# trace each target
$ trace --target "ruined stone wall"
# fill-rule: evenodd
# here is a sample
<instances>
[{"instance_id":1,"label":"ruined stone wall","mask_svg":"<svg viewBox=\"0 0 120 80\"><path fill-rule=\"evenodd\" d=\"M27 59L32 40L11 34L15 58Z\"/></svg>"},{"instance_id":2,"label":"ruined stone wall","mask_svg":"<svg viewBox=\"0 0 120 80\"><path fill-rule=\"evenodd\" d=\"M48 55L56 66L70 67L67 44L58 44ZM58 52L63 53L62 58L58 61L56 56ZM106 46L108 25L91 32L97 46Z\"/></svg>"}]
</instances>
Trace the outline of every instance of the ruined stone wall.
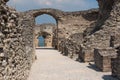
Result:
<instances>
[{"instance_id":1,"label":"ruined stone wall","mask_svg":"<svg viewBox=\"0 0 120 80\"><path fill-rule=\"evenodd\" d=\"M62 54L67 56L73 59L74 60L78 60L79 56L80 47L80 43L81 45L84 39L83 34L84 33L76 33L72 35L67 39L65 41L64 39L62 40L59 46L60 47L59 52L60 50Z\"/></svg>"},{"instance_id":2,"label":"ruined stone wall","mask_svg":"<svg viewBox=\"0 0 120 80\"><path fill-rule=\"evenodd\" d=\"M32 45L33 38L32 33L29 33L33 31L30 26L23 25L26 23L28 25L27 20L25 21L21 18L24 18L20 16L21 14L16 12L15 10L6 6L6 2L9 0L0 0L0 80L26 80L29 74L29 72L33 59L33 43Z\"/></svg>"},{"instance_id":3,"label":"ruined stone wall","mask_svg":"<svg viewBox=\"0 0 120 80\"><path fill-rule=\"evenodd\" d=\"M84 11L72 12L67 12L63 13L65 14L60 22L58 22L58 29L60 29L62 31L63 35L62 34L63 37L61 38L67 38L73 34L78 33L83 33L86 28L90 27L90 25L96 21L98 16L98 10L96 9L93 9ZM58 36L61 37L61 36L58 32Z\"/></svg>"},{"instance_id":4,"label":"ruined stone wall","mask_svg":"<svg viewBox=\"0 0 120 80\"><path fill-rule=\"evenodd\" d=\"M66 53L69 57L74 58L78 58L78 54L80 50L80 44L82 44L84 36L84 32L87 28L95 26L92 24L95 24L98 16L98 10L96 9L92 9L90 10L83 11L73 12L67 12L65 18L64 16L64 20L62 19L63 20L62 23L58 23L58 29L60 29L60 34L58 31L59 44L58 42L59 46L59 51L63 50L62 52L64 55L64 52L66 56ZM67 49L67 54L66 52L63 51L65 51L64 48Z\"/></svg>"},{"instance_id":5,"label":"ruined stone wall","mask_svg":"<svg viewBox=\"0 0 120 80\"><path fill-rule=\"evenodd\" d=\"M116 59L112 59L112 74L115 78L116 77L120 79L120 33L118 32L119 33L115 33L115 34L111 36L111 41L110 39L111 43L111 47L113 47L117 49L117 54L118 52L117 57ZM118 28L120 28L120 23L119 25L120 21L119 20L120 18L117 14L117 18L116 18L118 22L116 23ZM115 11L116 9L119 10L116 8L120 8L120 1L116 2L117 6L116 4ZM120 32L120 29L118 29L119 30ZM118 14L119 14L119 13L118 12Z\"/></svg>"},{"instance_id":6,"label":"ruined stone wall","mask_svg":"<svg viewBox=\"0 0 120 80\"><path fill-rule=\"evenodd\" d=\"M93 28L93 33L90 38L95 40L93 41L92 40L87 42L93 42L92 44L95 44L95 41L98 41L97 45L95 46L99 47L98 42L102 48L104 46L106 47L110 46L110 38L112 35L119 34L120 27L118 26L120 26L119 23L118 25L120 16L118 15L119 13L119 6L117 6L116 2L119 3L116 1L112 1L114 0L108 1L110 0L105 0L105 2L100 0L98 0L98 1L100 8L99 13L99 17L96 24L95 28Z\"/></svg>"},{"instance_id":7,"label":"ruined stone wall","mask_svg":"<svg viewBox=\"0 0 120 80\"><path fill-rule=\"evenodd\" d=\"M97 19L98 15L98 11L97 9L93 9L84 11L70 12L65 12L60 10L48 8L49 9L44 8L46 9L40 9L27 11L24 13L29 13L29 15L31 14L34 18L38 16L43 14L47 14L53 16L55 19L57 23L56 35L55 36L56 42L55 40L56 44L54 45L58 47L61 41L61 39L64 39L69 38L70 35L77 33L83 33L85 29L91 26L91 24L95 23Z\"/></svg>"},{"instance_id":8,"label":"ruined stone wall","mask_svg":"<svg viewBox=\"0 0 120 80\"><path fill-rule=\"evenodd\" d=\"M101 1L103 0L98 0L99 6L99 15L97 21L93 23L86 28L86 30L81 30L84 31L83 36L84 39L81 45L80 47L79 45L79 50L80 50L79 54L80 54L78 57L83 59L85 61L93 61L94 59L94 54L96 53L93 53L95 47L96 48L102 48L107 49L105 48L111 47L115 49L119 47L117 46L120 46L120 36L119 38L120 34L120 1L118 0L107 0ZM73 57L76 52L73 52L77 50L76 48L71 48L76 45L73 41L72 39L67 38L67 40L63 40L63 38L60 44L60 51L62 51L62 53L68 56L69 54L73 54L71 55L69 55ZM119 48L118 50L118 56L117 58L113 60L112 65L113 63L112 67L113 75L118 77L119 79L120 77L120 69L119 65L120 63L119 59L120 61L119 54ZM68 29L74 33L74 29L70 27L71 29L72 30ZM80 43L78 42L77 42L78 44ZM110 64L109 66L111 66ZM109 55L109 52L108 53Z\"/></svg>"},{"instance_id":9,"label":"ruined stone wall","mask_svg":"<svg viewBox=\"0 0 120 80\"><path fill-rule=\"evenodd\" d=\"M62 21L58 21L58 38L59 42L58 40L58 46L61 42L61 39L67 39L72 35L78 33L83 33L85 29L91 26L91 24L95 23L97 19L98 15L98 10L96 9L92 9L90 10L83 11L73 12L66 12L65 11L64 16L61 20Z\"/></svg>"},{"instance_id":10,"label":"ruined stone wall","mask_svg":"<svg viewBox=\"0 0 120 80\"><path fill-rule=\"evenodd\" d=\"M115 59L112 59L112 76L116 77L120 79L120 47L118 47L118 53L117 51L118 55L116 56L119 56Z\"/></svg>"},{"instance_id":11,"label":"ruined stone wall","mask_svg":"<svg viewBox=\"0 0 120 80\"><path fill-rule=\"evenodd\" d=\"M119 24L119 14L118 16L119 12L119 6L115 6L117 5L116 2L119 3L116 1L110 0L112 1L106 0L104 1L98 0L99 5L100 9L99 10L99 14L98 19L95 25L96 26L92 28L90 32L90 34L87 34L89 35L85 37L84 42L82 46L82 47L85 53L85 50L89 50L89 52L91 51L90 55L91 54L93 54L94 48L103 48L110 47L110 43L111 45L110 40L112 35L119 34L119 32L120 28L118 22ZM87 53L86 51L85 55Z\"/></svg>"},{"instance_id":12,"label":"ruined stone wall","mask_svg":"<svg viewBox=\"0 0 120 80\"><path fill-rule=\"evenodd\" d=\"M79 41L76 41L77 40L81 39L82 38L78 38L77 37L75 41L76 43L74 43L74 41L75 40L69 37L66 38L68 39L61 39L60 46L59 44L60 50L64 55L65 55L69 56L74 57L74 56L78 51L79 53L79 55L75 55L79 57L77 58L80 59L84 61L93 61L94 59L94 48L105 48L105 49L109 47L116 48L120 45L120 36L119 38L120 32L119 33L120 29L120 15L119 17L120 11L119 13L120 9L119 10L120 6L120 2L119 0L113 1L115 0L107 0L101 1L103 0L98 0L99 6L99 13L97 21L96 21L92 23L92 21L91 20L91 24L87 25L90 27L86 27L85 30L81 30L83 31L83 38L82 36L83 40L82 43L79 43ZM113 75L117 75L119 78L119 66L116 65L119 64L119 54L117 59L113 61L114 65L113 70ZM69 29L64 29L70 32L71 31L72 31L71 34L73 34L74 33L74 28L69 27L71 28ZM83 20L82 24L83 23L84 23L84 19L78 18L82 20L78 20L80 21ZM73 24L69 22L68 24ZM78 31L78 32L80 32L79 28ZM77 31L78 30L75 30L76 33ZM90 17L87 18L90 19ZM76 47L77 44L77 49ZM73 20L75 20L74 18ZM86 25L82 25L84 26ZM64 31L63 29L62 31ZM80 29L80 26L79 27Z\"/></svg>"},{"instance_id":13,"label":"ruined stone wall","mask_svg":"<svg viewBox=\"0 0 120 80\"><path fill-rule=\"evenodd\" d=\"M98 0L99 6L100 7L99 12L99 16L97 22L95 26L91 32L92 35L88 37L86 37L86 41L85 46L88 46L93 47L91 46L95 47L93 46L97 47L95 46L100 47L109 47L110 44L109 39L110 41L110 36L116 31L111 29L115 29L116 25L115 27L116 23L116 20L115 22L116 16L114 15L112 15L112 9L113 3L114 2L105 0L105 2L103 1ZM108 4L105 4L106 3Z\"/></svg>"}]
</instances>

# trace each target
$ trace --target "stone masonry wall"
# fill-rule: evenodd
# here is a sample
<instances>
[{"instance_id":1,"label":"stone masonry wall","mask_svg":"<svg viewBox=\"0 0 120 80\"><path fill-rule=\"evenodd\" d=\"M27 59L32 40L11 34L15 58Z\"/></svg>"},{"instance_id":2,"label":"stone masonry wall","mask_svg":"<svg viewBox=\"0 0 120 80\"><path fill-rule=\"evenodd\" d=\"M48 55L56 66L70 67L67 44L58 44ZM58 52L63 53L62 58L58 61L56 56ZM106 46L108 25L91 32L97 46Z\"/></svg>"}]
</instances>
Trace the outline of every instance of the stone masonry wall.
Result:
<instances>
[{"instance_id":1,"label":"stone masonry wall","mask_svg":"<svg viewBox=\"0 0 120 80\"><path fill-rule=\"evenodd\" d=\"M58 33L58 46L61 42L61 39L65 38L63 39L69 39L70 36L77 33L83 33L85 29L91 26L91 24L95 23L97 19L98 15L98 10L96 9L93 9L84 11L72 12L65 12L65 13L61 21L58 21L58 30L59 28Z\"/></svg>"},{"instance_id":2,"label":"stone masonry wall","mask_svg":"<svg viewBox=\"0 0 120 80\"><path fill-rule=\"evenodd\" d=\"M73 59L74 60L78 60L79 58L80 44L82 44L83 40L84 40L83 35L83 33L76 33L72 35L67 39L65 41L64 39L62 40L59 46L60 50L58 51L61 51L62 54L67 56ZM66 50L67 50L67 51L66 52Z\"/></svg>"},{"instance_id":3,"label":"stone masonry wall","mask_svg":"<svg viewBox=\"0 0 120 80\"><path fill-rule=\"evenodd\" d=\"M120 79L120 47L118 47L118 53L117 51L118 55L116 56L119 56L115 59L112 59L112 76L116 77Z\"/></svg>"},{"instance_id":4,"label":"stone masonry wall","mask_svg":"<svg viewBox=\"0 0 120 80\"><path fill-rule=\"evenodd\" d=\"M117 33L112 36L113 38L112 37L113 42L112 40L113 47L115 47L118 51L118 57L117 58L112 60L113 61L112 64L113 65L112 68L112 75L120 79L120 32ZM120 31L120 0L116 0L115 3L114 10L113 8L114 13L113 16L115 13L116 19L115 18L116 21L116 26L119 31Z\"/></svg>"},{"instance_id":5,"label":"stone masonry wall","mask_svg":"<svg viewBox=\"0 0 120 80\"><path fill-rule=\"evenodd\" d=\"M59 34L58 32L58 36L61 37L62 36L62 38L67 38L76 33L83 33L86 28L90 27L90 25L94 23L95 22L96 22L98 15L98 9L92 9L84 11L72 12L67 12L63 13L66 15L62 16L65 18L62 18L61 22L58 22L58 29L60 29L62 31L63 35Z\"/></svg>"},{"instance_id":6,"label":"stone masonry wall","mask_svg":"<svg viewBox=\"0 0 120 80\"><path fill-rule=\"evenodd\" d=\"M85 30L88 28L93 27L97 20L98 14L98 10L96 9L92 9L90 10L83 11L73 12L67 12L65 18L64 16L64 20L63 21L58 23L58 29L60 29L58 33L59 43L58 42L59 46L59 51L64 50L65 51L64 48L68 50L67 52L69 53L64 52L62 51L63 55L65 53L65 55L68 54L66 55L74 59L79 59L80 45L84 40L84 36L87 32L84 35Z\"/></svg>"},{"instance_id":7,"label":"stone masonry wall","mask_svg":"<svg viewBox=\"0 0 120 80\"><path fill-rule=\"evenodd\" d=\"M119 19L117 18L120 18L118 14L119 14L119 5L116 4L116 2L119 3L119 2L111 0L112 1L106 0L104 1L98 0L99 6L100 7L99 12L99 16L97 21L95 27L94 26L90 33L88 37L87 35L84 40L83 47L83 49L86 49L91 51L93 52L89 54L93 54L94 49L93 51L93 49L97 47L98 48L103 48L110 47L110 43L111 45L110 40L112 35L119 34L119 32L120 28L118 22L119 24Z\"/></svg>"},{"instance_id":8,"label":"stone masonry wall","mask_svg":"<svg viewBox=\"0 0 120 80\"><path fill-rule=\"evenodd\" d=\"M33 43L32 45L33 39L32 41L33 37L34 36L30 36L34 34L33 33L29 33L33 31L30 27L25 25L23 22L26 22L20 16L21 14L16 12L15 10L6 6L6 2L9 0L0 0L0 80L26 80L29 74L29 72L33 59ZM27 23L26 23L27 25L29 24ZM27 30L29 31L26 31Z\"/></svg>"}]
</instances>

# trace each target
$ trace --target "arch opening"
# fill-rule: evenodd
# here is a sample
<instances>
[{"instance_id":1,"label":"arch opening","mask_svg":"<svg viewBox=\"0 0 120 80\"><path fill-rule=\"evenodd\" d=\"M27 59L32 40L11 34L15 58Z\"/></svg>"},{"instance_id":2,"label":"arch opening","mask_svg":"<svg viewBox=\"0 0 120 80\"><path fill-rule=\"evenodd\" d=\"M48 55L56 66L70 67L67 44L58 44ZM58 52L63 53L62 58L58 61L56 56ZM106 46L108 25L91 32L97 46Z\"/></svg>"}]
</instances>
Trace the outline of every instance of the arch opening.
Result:
<instances>
[{"instance_id":1,"label":"arch opening","mask_svg":"<svg viewBox=\"0 0 120 80\"><path fill-rule=\"evenodd\" d=\"M45 32L41 32L38 36L38 47L51 47L52 43L51 44L52 40L52 37L50 33Z\"/></svg>"},{"instance_id":2,"label":"arch opening","mask_svg":"<svg viewBox=\"0 0 120 80\"><path fill-rule=\"evenodd\" d=\"M35 18L36 25L37 24L45 24L50 23L57 24L57 23L56 19L52 16L48 14L43 14L38 16Z\"/></svg>"},{"instance_id":3,"label":"arch opening","mask_svg":"<svg viewBox=\"0 0 120 80\"><path fill-rule=\"evenodd\" d=\"M36 40L37 42L38 43L34 42L36 43L36 47L54 47L51 45L55 44L53 42L53 38L55 37L53 37L55 29L57 29L57 21L52 15L46 14L40 14L40 15L35 17L35 36L38 36L34 38L38 40Z\"/></svg>"}]
</instances>

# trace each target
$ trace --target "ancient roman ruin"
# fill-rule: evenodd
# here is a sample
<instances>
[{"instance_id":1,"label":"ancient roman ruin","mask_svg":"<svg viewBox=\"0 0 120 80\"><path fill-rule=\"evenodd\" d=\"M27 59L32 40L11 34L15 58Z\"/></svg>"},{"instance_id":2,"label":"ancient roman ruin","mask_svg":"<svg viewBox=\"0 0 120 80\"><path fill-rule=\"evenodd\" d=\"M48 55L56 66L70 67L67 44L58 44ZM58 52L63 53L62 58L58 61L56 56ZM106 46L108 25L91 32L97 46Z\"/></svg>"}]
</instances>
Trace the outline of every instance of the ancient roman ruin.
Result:
<instances>
[{"instance_id":1,"label":"ancient roman ruin","mask_svg":"<svg viewBox=\"0 0 120 80\"><path fill-rule=\"evenodd\" d=\"M46 46L51 46L58 50L59 51L64 55L69 57L75 60L85 62L95 62L96 66L102 70L103 71L112 71L112 76L119 79L120 80L120 0L97 0L99 5L99 9L92 9L83 11L71 12L65 12L60 10L48 8L31 10L23 12L19 12L5 4L9 1L7 0L0 0L0 80L27 80L31 67L35 60L35 48L38 47L38 42L37 40L38 36L42 35L46 38L45 40ZM42 15L43 14L47 14L53 16L57 22L57 25L51 24L36 25L35 22L35 18L40 15Z\"/></svg>"}]
</instances>

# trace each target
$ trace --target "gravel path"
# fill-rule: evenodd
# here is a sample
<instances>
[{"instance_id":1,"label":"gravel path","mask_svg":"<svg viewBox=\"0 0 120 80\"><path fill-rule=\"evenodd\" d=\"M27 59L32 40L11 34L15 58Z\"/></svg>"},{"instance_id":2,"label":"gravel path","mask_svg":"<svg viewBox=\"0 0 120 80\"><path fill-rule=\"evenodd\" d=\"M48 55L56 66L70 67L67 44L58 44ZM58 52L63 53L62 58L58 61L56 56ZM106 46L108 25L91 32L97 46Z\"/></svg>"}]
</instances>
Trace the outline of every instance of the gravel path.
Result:
<instances>
[{"instance_id":1,"label":"gravel path","mask_svg":"<svg viewBox=\"0 0 120 80\"><path fill-rule=\"evenodd\" d=\"M33 64L33 65L31 69L30 75L28 79L29 80L116 80L109 76L111 74L109 73L105 73L97 71L94 68L93 70L94 66L91 66L87 63L80 63L72 60L65 56L61 55L58 51L50 49L37 49L36 51L37 59Z\"/></svg>"}]
</instances>

